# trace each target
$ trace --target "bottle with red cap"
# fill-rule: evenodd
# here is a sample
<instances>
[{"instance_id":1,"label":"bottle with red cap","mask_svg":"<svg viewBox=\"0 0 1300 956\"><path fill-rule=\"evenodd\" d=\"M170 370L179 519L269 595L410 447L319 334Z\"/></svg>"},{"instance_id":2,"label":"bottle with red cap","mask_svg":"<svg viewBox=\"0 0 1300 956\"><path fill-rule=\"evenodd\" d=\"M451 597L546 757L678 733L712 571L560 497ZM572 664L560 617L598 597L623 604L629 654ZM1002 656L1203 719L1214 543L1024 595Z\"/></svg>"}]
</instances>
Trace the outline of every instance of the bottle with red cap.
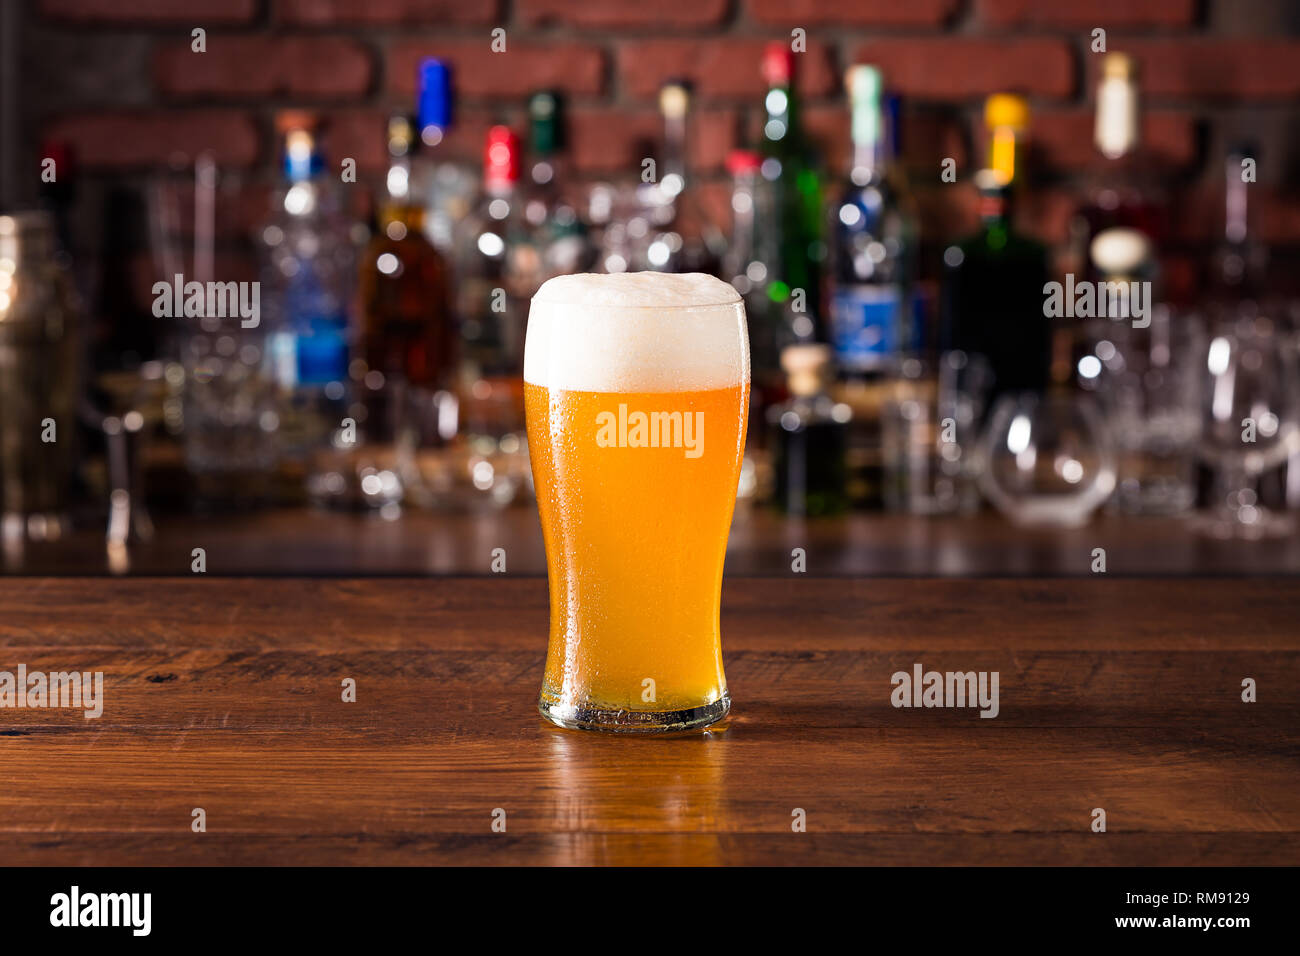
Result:
<instances>
[{"instance_id":1,"label":"bottle with red cap","mask_svg":"<svg viewBox=\"0 0 1300 956\"><path fill-rule=\"evenodd\" d=\"M776 274L768 279L768 296L785 310L794 339L811 340L821 331L821 277L826 248L822 235L822 211L821 178L815 156L800 128L798 92L795 84L797 55L785 41L775 41L766 48L762 63L762 74L767 83L760 170L763 179L771 185L774 197L774 225L778 253Z\"/></svg>"},{"instance_id":2,"label":"bottle with red cap","mask_svg":"<svg viewBox=\"0 0 1300 956\"><path fill-rule=\"evenodd\" d=\"M498 125L489 129L485 145L482 189L477 203L457 229L455 244L457 252L457 303L466 367L463 371L473 381L483 376L516 374L521 370L524 334L528 303L541 278L541 263L524 212L525 200L520 188L521 145L519 136L508 126Z\"/></svg>"}]
</instances>

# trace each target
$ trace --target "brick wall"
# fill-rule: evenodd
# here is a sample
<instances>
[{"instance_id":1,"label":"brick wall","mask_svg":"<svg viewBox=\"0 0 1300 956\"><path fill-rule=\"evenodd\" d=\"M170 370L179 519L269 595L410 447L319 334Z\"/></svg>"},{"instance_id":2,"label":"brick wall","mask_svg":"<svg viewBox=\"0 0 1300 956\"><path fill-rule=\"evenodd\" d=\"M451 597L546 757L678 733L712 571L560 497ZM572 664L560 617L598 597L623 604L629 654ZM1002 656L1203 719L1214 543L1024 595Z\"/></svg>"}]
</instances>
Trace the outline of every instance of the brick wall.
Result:
<instances>
[{"instance_id":1,"label":"brick wall","mask_svg":"<svg viewBox=\"0 0 1300 956\"><path fill-rule=\"evenodd\" d=\"M310 107L325 116L330 159L351 155L370 177L383 167L382 121L391 108L410 105L416 60L431 53L453 61L459 92L459 126L444 148L456 156L477 160L485 127L501 119L523 128L523 100L536 88L556 87L570 94L573 165L583 179L631 172L660 132L654 94L665 77L692 77L699 93L692 149L711 207L726 215L723 159L730 148L754 141L763 91L757 63L764 43L802 27L808 38L800 75L807 125L838 170L847 151L847 119L838 80L850 62L877 62L906 100L906 157L932 243L969 227L973 213L968 179L983 151L977 131L981 97L1000 88L1026 92L1034 109L1035 191L1025 210L1031 229L1058 242L1095 155L1091 145L1091 106L1097 57L1088 50L1091 30L1106 28L1108 49L1133 53L1144 71L1146 141L1167 167L1165 184L1175 199L1175 239L1170 248L1171 273L1193 283L1203 245L1218 229L1221 158L1227 142L1246 134L1261 142L1260 180L1255 192L1260 228L1289 264L1300 241L1300 203L1289 186L1300 163L1300 4L1276 0L493 0L32 0L23 16L20 170L38 170L39 143L48 136L72 142L84 174L87 202L113 184L143 182L151 171L210 149L223 167L269 179L274 159L273 114L283 107ZM955 157L963 182L946 186L939 181L940 160ZM489 53L490 30L505 27L508 52ZM190 52L190 29L207 29L207 53ZM241 203L255 219L259 200Z\"/></svg>"}]
</instances>

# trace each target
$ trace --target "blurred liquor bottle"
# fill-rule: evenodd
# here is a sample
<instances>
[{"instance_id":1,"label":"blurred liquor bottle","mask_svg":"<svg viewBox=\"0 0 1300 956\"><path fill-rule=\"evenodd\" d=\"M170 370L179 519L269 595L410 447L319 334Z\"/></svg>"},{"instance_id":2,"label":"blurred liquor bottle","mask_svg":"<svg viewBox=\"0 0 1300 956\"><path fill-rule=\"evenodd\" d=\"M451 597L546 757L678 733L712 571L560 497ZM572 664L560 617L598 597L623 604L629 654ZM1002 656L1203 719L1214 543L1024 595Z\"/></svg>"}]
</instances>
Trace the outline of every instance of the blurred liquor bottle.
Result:
<instances>
[{"instance_id":1,"label":"blurred liquor bottle","mask_svg":"<svg viewBox=\"0 0 1300 956\"><path fill-rule=\"evenodd\" d=\"M415 122L420 143L414 152L411 165L411 193L425 204L424 231L436 248L446 256L453 255L455 226L466 216L476 198L479 181L477 170L467 164L439 155L438 150L454 126L454 80L451 66L436 58L425 58L419 64L417 74L417 97Z\"/></svg>"},{"instance_id":2,"label":"blurred liquor bottle","mask_svg":"<svg viewBox=\"0 0 1300 956\"><path fill-rule=\"evenodd\" d=\"M556 92L544 91L534 94L529 101L531 163L529 167L528 194L525 205L525 217L534 235L534 242L539 252L542 281L555 276L588 271L595 254L587 228L565 191L567 186L564 154L567 133L563 98Z\"/></svg>"},{"instance_id":3,"label":"blurred liquor bottle","mask_svg":"<svg viewBox=\"0 0 1300 956\"><path fill-rule=\"evenodd\" d=\"M917 227L910 194L895 165L881 74L874 66L852 66L845 77L852 114L851 125L852 154L848 179L829 209L830 263L829 302L831 338L839 374L834 396L854 411L849 433L848 464L850 496L857 506L873 507L881 503L882 472L881 417L887 378L902 354L914 345L912 296L916 257Z\"/></svg>"},{"instance_id":4,"label":"blurred liquor bottle","mask_svg":"<svg viewBox=\"0 0 1300 956\"><path fill-rule=\"evenodd\" d=\"M48 139L41 145L42 169L40 193L41 204L53 217L56 228L56 237L62 255L71 258L76 248L74 231L72 227L77 199L77 172L72 144L62 139ZM53 164L46 167L47 162Z\"/></svg>"},{"instance_id":5,"label":"blurred liquor bottle","mask_svg":"<svg viewBox=\"0 0 1300 956\"><path fill-rule=\"evenodd\" d=\"M1267 249L1259 240L1252 223L1253 207L1249 200L1249 188L1253 178L1247 170L1258 165L1258 147L1252 142L1242 142L1231 145L1225 161L1224 231L1215 251L1210 277L1211 294L1215 299L1234 300L1256 299L1263 291L1264 276L1267 266Z\"/></svg>"},{"instance_id":6,"label":"blurred liquor bottle","mask_svg":"<svg viewBox=\"0 0 1300 956\"><path fill-rule=\"evenodd\" d=\"M810 340L819 330L817 324L823 321L821 277L826 250L822 235L823 214L820 176L814 152L803 135L800 123L799 99L795 83L795 55L786 42L777 40L766 48L762 62L762 74L768 85L761 149L763 159L761 174L773 187L779 270L770 280L769 294L786 308L797 339Z\"/></svg>"},{"instance_id":7,"label":"blurred liquor bottle","mask_svg":"<svg viewBox=\"0 0 1300 956\"><path fill-rule=\"evenodd\" d=\"M777 273L778 258L774 228L773 191L761 175L762 156L756 151L737 149L728 154L727 167L733 179L732 199L733 231L723 262L723 275L743 298L748 322L752 373L752 422L761 423L763 409L786 396L786 379L780 367L780 350L793 342L781 306L769 297L770 277Z\"/></svg>"},{"instance_id":8,"label":"blurred liquor bottle","mask_svg":"<svg viewBox=\"0 0 1300 956\"><path fill-rule=\"evenodd\" d=\"M159 255L160 229L149 220L152 212L141 200L138 191L122 186L107 188L104 199L99 240L102 256L93 285L92 308L89 314L89 363L94 372L132 370L155 358L170 345L168 341L175 324L153 318L147 301L142 302L132 283L134 264L144 253L153 252L153 268L158 276L169 276L163 262L172 264L172 275L179 268L172 259Z\"/></svg>"},{"instance_id":9,"label":"blurred liquor bottle","mask_svg":"<svg viewBox=\"0 0 1300 956\"><path fill-rule=\"evenodd\" d=\"M846 81L852 112L852 156L848 182L841 187L838 201L830 206L830 307L832 342L841 376L870 379L880 377L899 354L912 346L910 296L915 270L916 222L910 193L893 168L893 151L887 140L888 126L884 109L881 74L872 66L854 66L847 72Z\"/></svg>"},{"instance_id":10,"label":"blurred liquor bottle","mask_svg":"<svg viewBox=\"0 0 1300 956\"><path fill-rule=\"evenodd\" d=\"M529 299L542 280L541 257L524 213L525 200L520 188L522 155L519 136L507 126L499 125L489 129L485 147L482 190L476 205L456 228L457 309L464 353L464 376L468 382L501 375L516 377L521 374L524 334Z\"/></svg>"},{"instance_id":11,"label":"blurred liquor bottle","mask_svg":"<svg viewBox=\"0 0 1300 956\"><path fill-rule=\"evenodd\" d=\"M452 306L452 279L450 266L425 233L427 197L418 193L412 171L421 144L411 118L394 114L387 126L388 173L386 179L386 196L379 211L378 228L364 254L360 271L361 328L352 378L361 382L366 442L382 446L394 443L402 435L414 390L435 390L449 386L455 373L456 337Z\"/></svg>"},{"instance_id":12,"label":"blurred liquor bottle","mask_svg":"<svg viewBox=\"0 0 1300 956\"><path fill-rule=\"evenodd\" d=\"M277 392L279 448L283 460L302 460L320 447L327 446L346 415L351 308L355 289L356 251L348 221L341 212L339 190L326 171L311 118L296 113L282 115L278 123L283 139L283 187L275 196L271 215L260 232L263 284L262 312L272 373Z\"/></svg>"},{"instance_id":13,"label":"blurred liquor bottle","mask_svg":"<svg viewBox=\"0 0 1300 956\"><path fill-rule=\"evenodd\" d=\"M982 225L977 233L948 247L944 253L944 274L942 347L985 356L993 374L992 397L1011 391L1041 391L1048 385L1052 329L1045 312L1044 288L1049 276L1047 250L1040 242L1019 233L1012 224L1013 200L1023 174L1022 150L1030 112L1022 97L998 93L986 101L985 118L990 138L988 167L975 174Z\"/></svg>"},{"instance_id":14,"label":"blurred liquor bottle","mask_svg":"<svg viewBox=\"0 0 1300 956\"><path fill-rule=\"evenodd\" d=\"M79 299L65 255L60 254L55 217L41 210L0 214L0 534L4 537L7 559L15 549L21 553L23 539L54 539L68 528L69 493L77 461L77 414L81 397L80 357L83 347ZM50 420L58 425L57 441L50 440Z\"/></svg>"},{"instance_id":15,"label":"blurred liquor bottle","mask_svg":"<svg viewBox=\"0 0 1300 956\"><path fill-rule=\"evenodd\" d=\"M719 275L726 244L725 236L698 201L697 193L691 188L687 140L691 103L690 87L682 81L669 81L660 90L659 103L665 130L663 151L657 171L657 181L647 186L650 232L645 252L645 268L656 271L680 273L697 272Z\"/></svg>"},{"instance_id":16,"label":"blurred liquor bottle","mask_svg":"<svg viewBox=\"0 0 1300 956\"><path fill-rule=\"evenodd\" d=\"M1109 270L1092 258L1091 252L1097 239L1109 230L1134 230L1146 237L1148 249L1153 252L1166 233L1165 204L1150 162L1141 149L1140 94L1136 61L1126 54L1109 53L1104 56L1096 96L1094 139L1097 150L1107 160L1088 183L1088 197L1079 212L1079 233L1085 252L1085 275L1091 282L1100 279ZM1157 263L1154 255L1135 269L1144 278L1152 278ZM1110 244L1103 240L1103 249Z\"/></svg>"},{"instance_id":17,"label":"blurred liquor bottle","mask_svg":"<svg viewBox=\"0 0 1300 956\"><path fill-rule=\"evenodd\" d=\"M800 344L786 347L781 353L781 363L788 376L790 399L767 409L767 419L773 451L774 485L773 502L778 509L790 515L813 517L840 514L849 508L845 466L847 430L852 411L845 405L834 401L826 390L832 371L832 353L829 346L822 344Z\"/></svg>"},{"instance_id":18,"label":"blurred liquor bottle","mask_svg":"<svg viewBox=\"0 0 1300 956\"><path fill-rule=\"evenodd\" d=\"M1259 238L1255 218L1255 206L1248 198L1259 162L1258 144L1252 141L1230 143L1224 163L1223 232L1213 251L1205 292L1211 334L1220 334L1239 320L1266 319L1269 327L1276 323L1278 347L1291 350L1294 359L1300 363L1300 307L1293 305L1288 309L1267 283L1268 248ZM1291 452L1282 464L1266 470L1258 477L1257 492L1266 503L1283 503L1290 508L1300 508L1300 453L1300 449ZM1209 468L1202 468L1200 484L1207 496L1213 494L1213 474Z\"/></svg>"}]
</instances>

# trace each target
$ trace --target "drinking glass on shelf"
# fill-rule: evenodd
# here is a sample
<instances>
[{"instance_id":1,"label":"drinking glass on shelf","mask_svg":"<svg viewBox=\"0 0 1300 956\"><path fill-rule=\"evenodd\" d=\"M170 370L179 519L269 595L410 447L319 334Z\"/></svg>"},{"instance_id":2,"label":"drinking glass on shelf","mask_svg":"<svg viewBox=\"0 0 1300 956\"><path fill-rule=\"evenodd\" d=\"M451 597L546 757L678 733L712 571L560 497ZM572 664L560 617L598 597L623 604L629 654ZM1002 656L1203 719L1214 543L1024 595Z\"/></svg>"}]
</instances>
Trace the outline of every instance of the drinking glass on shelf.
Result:
<instances>
[{"instance_id":1,"label":"drinking glass on shelf","mask_svg":"<svg viewBox=\"0 0 1300 956\"><path fill-rule=\"evenodd\" d=\"M1076 361L1076 381L1081 388L1097 397L1116 449L1118 482L1114 503L1122 513L1174 515L1192 509L1196 495L1196 449L1200 428L1201 366L1205 348L1204 331L1199 317L1160 306L1153 310L1148 327L1136 330L1127 320L1097 319L1085 332L1086 350Z\"/></svg>"},{"instance_id":2,"label":"drinking glass on shelf","mask_svg":"<svg viewBox=\"0 0 1300 956\"><path fill-rule=\"evenodd\" d=\"M1104 420L1088 396L1052 392L1048 394L1016 393L1004 396L996 403L984 440L984 468L979 482L987 498L1007 517L1018 524L1063 527L1081 527L1114 490L1116 479L1115 455Z\"/></svg>"},{"instance_id":3,"label":"drinking glass on shelf","mask_svg":"<svg viewBox=\"0 0 1300 956\"><path fill-rule=\"evenodd\" d=\"M968 514L977 509L979 500L977 482L980 458L977 436L992 375L983 357L952 350L941 355L936 364L909 357L900 362L898 376L891 384L882 411L882 433L885 505L891 510L916 514Z\"/></svg>"},{"instance_id":4,"label":"drinking glass on shelf","mask_svg":"<svg viewBox=\"0 0 1300 956\"><path fill-rule=\"evenodd\" d=\"M280 420L271 372L273 361L264 322L248 328L235 310L220 309L221 315L175 315L166 321L166 337L183 385L180 421L187 469L194 477L197 496L202 502L227 504L259 499L278 458ZM214 282L217 278L215 263L218 231L236 220L243 179L218 169L208 155L199 155L192 169L184 167L152 181L149 192L150 239L154 273L172 286Z\"/></svg>"},{"instance_id":5,"label":"drinking glass on shelf","mask_svg":"<svg viewBox=\"0 0 1300 956\"><path fill-rule=\"evenodd\" d=\"M408 416L409 422L399 449L399 469L410 502L430 510L458 512L494 511L530 497L531 485L521 383L508 377L478 378L458 391L442 391L413 396Z\"/></svg>"},{"instance_id":6,"label":"drinking glass on shelf","mask_svg":"<svg viewBox=\"0 0 1300 956\"><path fill-rule=\"evenodd\" d=\"M1202 457L1215 469L1215 483L1209 509L1195 516L1194 526L1203 533L1222 538L1258 538L1287 534L1294 526L1289 516L1270 511L1261 504L1253 482L1264 471L1281 463L1297 448L1300 394L1297 387L1295 356L1279 335L1273 322L1249 308L1219 321L1205 353L1201 448Z\"/></svg>"}]
</instances>

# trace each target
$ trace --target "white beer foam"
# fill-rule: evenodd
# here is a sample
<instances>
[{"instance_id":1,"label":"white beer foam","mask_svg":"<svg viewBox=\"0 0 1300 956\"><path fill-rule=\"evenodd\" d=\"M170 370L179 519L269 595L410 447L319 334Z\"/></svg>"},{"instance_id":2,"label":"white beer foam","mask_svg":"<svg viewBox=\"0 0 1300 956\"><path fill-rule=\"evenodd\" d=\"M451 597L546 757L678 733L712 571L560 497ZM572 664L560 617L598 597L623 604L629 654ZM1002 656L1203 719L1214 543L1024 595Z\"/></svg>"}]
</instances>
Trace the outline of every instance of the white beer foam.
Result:
<instances>
[{"instance_id":1,"label":"white beer foam","mask_svg":"<svg viewBox=\"0 0 1300 956\"><path fill-rule=\"evenodd\" d=\"M528 383L554 388L588 391L676 391L730 387L750 380L747 328L740 296L729 284L706 274L639 273L584 274L555 277L543 284L532 299L525 346L524 377Z\"/></svg>"}]
</instances>

